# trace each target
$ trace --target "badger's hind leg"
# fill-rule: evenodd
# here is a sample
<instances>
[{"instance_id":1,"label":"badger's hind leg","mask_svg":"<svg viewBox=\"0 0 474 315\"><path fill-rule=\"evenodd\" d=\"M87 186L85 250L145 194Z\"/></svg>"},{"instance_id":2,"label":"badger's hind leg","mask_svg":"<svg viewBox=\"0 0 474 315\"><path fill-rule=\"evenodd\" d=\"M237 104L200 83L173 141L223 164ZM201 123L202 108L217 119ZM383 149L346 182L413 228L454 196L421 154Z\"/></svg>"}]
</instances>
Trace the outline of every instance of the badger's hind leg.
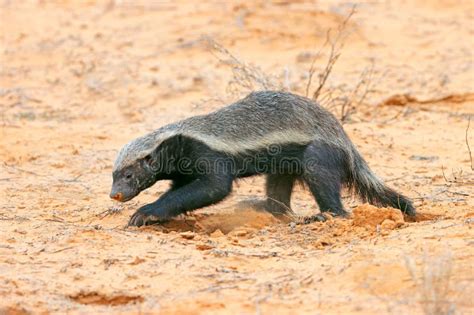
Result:
<instances>
[{"instance_id":1,"label":"badger's hind leg","mask_svg":"<svg viewBox=\"0 0 474 315\"><path fill-rule=\"evenodd\" d=\"M293 213L290 206L290 201L294 183L296 178L294 175L278 174L268 174L266 181L266 190L267 198L265 206L265 209L271 213L276 216L287 215L292 215Z\"/></svg>"},{"instance_id":2,"label":"badger's hind leg","mask_svg":"<svg viewBox=\"0 0 474 315\"><path fill-rule=\"evenodd\" d=\"M343 183L347 177L347 159L345 154L342 150L321 142L315 141L306 147L303 157L303 179L308 186L318 205L321 213L327 212L337 216L347 216L348 214L344 209L341 200L341 190ZM315 220L322 220L317 215Z\"/></svg>"}]
</instances>

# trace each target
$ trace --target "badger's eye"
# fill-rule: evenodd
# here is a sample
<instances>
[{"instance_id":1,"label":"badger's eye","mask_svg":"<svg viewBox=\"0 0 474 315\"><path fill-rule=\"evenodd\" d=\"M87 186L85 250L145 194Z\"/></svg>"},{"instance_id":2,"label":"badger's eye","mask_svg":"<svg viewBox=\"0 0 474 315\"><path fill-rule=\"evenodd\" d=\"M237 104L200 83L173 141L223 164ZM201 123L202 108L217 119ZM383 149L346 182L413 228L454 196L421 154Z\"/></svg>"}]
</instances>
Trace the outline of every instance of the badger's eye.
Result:
<instances>
[{"instance_id":1,"label":"badger's eye","mask_svg":"<svg viewBox=\"0 0 474 315\"><path fill-rule=\"evenodd\" d=\"M132 174L127 174L126 177L127 181L128 180L132 178Z\"/></svg>"}]
</instances>

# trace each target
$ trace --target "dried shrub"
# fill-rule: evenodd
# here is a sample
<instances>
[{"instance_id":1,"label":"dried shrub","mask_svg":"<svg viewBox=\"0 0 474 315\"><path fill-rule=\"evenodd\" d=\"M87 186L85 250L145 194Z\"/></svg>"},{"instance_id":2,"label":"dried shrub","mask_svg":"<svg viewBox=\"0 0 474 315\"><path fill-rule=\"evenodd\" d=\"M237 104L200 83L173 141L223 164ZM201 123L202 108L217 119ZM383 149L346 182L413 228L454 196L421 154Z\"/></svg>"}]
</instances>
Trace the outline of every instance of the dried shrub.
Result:
<instances>
[{"instance_id":1,"label":"dried shrub","mask_svg":"<svg viewBox=\"0 0 474 315\"><path fill-rule=\"evenodd\" d=\"M356 6L353 6L350 12L333 33L331 28L327 33L326 40L320 49L313 57L308 73L308 78L305 90L305 97L310 97L335 114L342 123L349 121L351 117L365 101L372 88L374 69L373 62L364 69L353 88L349 89L344 85L328 86L328 79L332 72L333 68L341 54L345 41L349 35L347 28L349 21L356 12ZM244 62L235 56L230 51L210 37L203 37L211 53L222 63L230 67L232 71L232 77L227 86L227 93L235 100L252 91L259 90L282 90L289 91L290 87L288 69L281 78L266 73L258 66ZM321 72L317 74L316 62L325 49L329 49L327 61ZM310 96L310 90L317 76L317 86Z\"/></svg>"},{"instance_id":2,"label":"dried shrub","mask_svg":"<svg viewBox=\"0 0 474 315\"><path fill-rule=\"evenodd\" d=\"M232 79L228 82L227 91L229 93L234 97L240 97L242 94L257 90L283 90L283 86L276 77L270 75L265 73L257 66L242 61L235 56L228 50L213 39L209 37L204 38L212 54L221 62L231 68L232 72Z\"/></svg>"},{"instance_id":3,"label":"dried shrub","mask_svg":"<svg viewBox=\"0 0 474 315\"><path fill-rule=\"evenodd\" d=\"M448 253L442 256L434 257L429 257L425 252L421 267L417 268L413 259L409 257L405 257L406 265L412 280L415 284L419 297L419 301L424 313L428 315L445 315L454 314L455 310L455 305L449 298L451 280L453 264L451 255Z\"/></svg>"}]
</instances>

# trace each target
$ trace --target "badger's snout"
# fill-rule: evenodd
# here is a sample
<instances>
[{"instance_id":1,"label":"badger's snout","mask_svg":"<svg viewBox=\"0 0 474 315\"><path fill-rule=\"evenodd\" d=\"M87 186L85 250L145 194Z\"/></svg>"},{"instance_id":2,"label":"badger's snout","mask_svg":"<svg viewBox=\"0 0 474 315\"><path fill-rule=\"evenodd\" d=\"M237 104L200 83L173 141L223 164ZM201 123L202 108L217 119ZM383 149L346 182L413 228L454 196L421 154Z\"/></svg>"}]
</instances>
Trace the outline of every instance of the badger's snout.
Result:
<instances>
[{"instance_id":1,"label":"badger's snout","mask_svg":"<svg viewBox=\"0 0 474 315\"><path fill-rule=\"evenodd\" d=\"M114 200L121 202L125 202L130 200L134 198L137 194L135 190L129 188L124 185L113 184L109 197Z\"/></svg>"},{"instance_id":2,"label":"badger's snout","mask_svg":"<svg viewBox=\"0 0 474 315\"><path fill-rule=\"evenodd\" d=\"M123 201L123 194L120 192L116 193L112 191L110 194L110 198L118 201Z\"/></svg>"}]
</instances>

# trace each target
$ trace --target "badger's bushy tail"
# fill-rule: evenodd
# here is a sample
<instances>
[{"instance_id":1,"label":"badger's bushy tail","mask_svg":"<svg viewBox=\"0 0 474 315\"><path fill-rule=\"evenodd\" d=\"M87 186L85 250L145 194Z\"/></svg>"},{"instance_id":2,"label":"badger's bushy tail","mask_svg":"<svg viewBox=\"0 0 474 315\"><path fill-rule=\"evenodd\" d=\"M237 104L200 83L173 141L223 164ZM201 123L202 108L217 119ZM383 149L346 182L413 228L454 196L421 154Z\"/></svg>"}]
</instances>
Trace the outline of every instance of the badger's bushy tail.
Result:
<instances>
[{"instance_id":1,"label":"badger's bushy tail","mask_svg":"<svg viewBox=\"0 0 474 315\"><path fill-rule=\"evenodd\" d=\"M352 146L351 159L348 184L349 188L362 198L365 201L375 205L384 206L388 206L399 209L404 213L413 217L416 213L415 209L412 203L408 198L385 185L371 170L363 158L354 146Z\"/></svg>"}]
</instances>

